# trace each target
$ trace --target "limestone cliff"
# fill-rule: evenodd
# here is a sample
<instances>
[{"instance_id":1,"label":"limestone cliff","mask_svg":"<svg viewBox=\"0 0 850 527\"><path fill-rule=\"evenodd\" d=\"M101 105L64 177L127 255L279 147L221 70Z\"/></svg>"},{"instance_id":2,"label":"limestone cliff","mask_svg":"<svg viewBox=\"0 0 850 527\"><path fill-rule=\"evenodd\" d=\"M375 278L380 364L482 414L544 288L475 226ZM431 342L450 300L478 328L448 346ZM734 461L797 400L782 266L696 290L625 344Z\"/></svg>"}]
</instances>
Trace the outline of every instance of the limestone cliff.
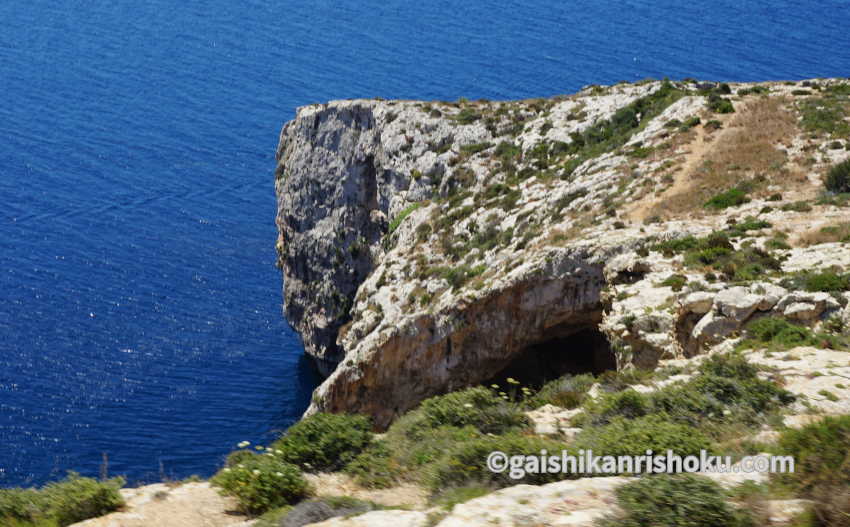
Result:
<instances>
[{"instance_id":1,"label":"limestone cliff","mask_svg":"<svg viewBox=\"0 0 850 527\"><path fill-rule=\"evenodd\" d=\"M285 315L303 339L305 349L329 376L316 392L310 410L361 412L372 415L379 428L426 397L506 375L542 378L568 372L655 365L660 359L690 356L738 332L750 319L772 313L810 326L849 316L843 296L798 290L793 274L813 267L850 264L844 237L815 239L822 226L839 233L848 216L843 203L821 197L824 171L847 157L847 85L834 80L800 83L723 84L658 81L587 88L572 96L505 102L340 101L301 108L281 133L276 176L279 263L284 279ZM839 130L822 130L813 116L826 106Z\"/></svg>"}]
</instances>

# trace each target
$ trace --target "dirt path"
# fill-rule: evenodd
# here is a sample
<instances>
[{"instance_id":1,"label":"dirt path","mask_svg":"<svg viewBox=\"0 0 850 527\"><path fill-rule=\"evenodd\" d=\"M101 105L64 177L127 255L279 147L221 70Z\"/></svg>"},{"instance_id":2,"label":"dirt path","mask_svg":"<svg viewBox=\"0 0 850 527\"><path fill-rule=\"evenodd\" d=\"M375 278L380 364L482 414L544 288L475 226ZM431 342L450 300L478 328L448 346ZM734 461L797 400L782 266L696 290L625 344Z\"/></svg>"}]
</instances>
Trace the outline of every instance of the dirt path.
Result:
<instances>
[{"instance_id":1,"label":"dirt path","mask_svg":"<svg viewBox=\"0 0 850 527\"><path fill-rule=\"evenodd\" d=\"M702 163L706 155L715 145L720 143L723 137L735 128L734 114L712 116L721 122L722 128L718 131L710 134L706 131L704 123L694 129L696 136L688 145L689 150L683 154L682 163L674 174L674 181L665 191L653 197L648 196L636 203L635 208L628 212L627 216L631 221L640 223L652 215L656 209L667 197L688 192L697 181L691 176ZM744 108L746 103L742 101L740 109Z\"/></svg>"},{"instance_id":2,"label":"dirt path","mask_svg":"<svg viewBox=\"0 0 850 527\"><path fill-rule=\"evenodd\" d=\"M372 490L363 488L358 485L347 475L340 473L331 473L329 474L309 474L305 476L317 490L317 496L348 496L390 507L408 507L414 509L422 509L427 506L428 492L421 487L412 484L400 485L393 488Z\"/></svg>"},{"instance_id":3,"label":"dirt path","mask_svg":"<svg viewBox=\"0 0 850 527\"><path fill-rule=\"evenodd\" d=\"M121 492L127 503L125 510L75 524L70 527L249 527L252 523L246 517L235 512L235 500L221 496L207 481L198 483L188 483L172 488L165 484L155 484L133 489L122 489Z\"/></svg>"}]
</instances>

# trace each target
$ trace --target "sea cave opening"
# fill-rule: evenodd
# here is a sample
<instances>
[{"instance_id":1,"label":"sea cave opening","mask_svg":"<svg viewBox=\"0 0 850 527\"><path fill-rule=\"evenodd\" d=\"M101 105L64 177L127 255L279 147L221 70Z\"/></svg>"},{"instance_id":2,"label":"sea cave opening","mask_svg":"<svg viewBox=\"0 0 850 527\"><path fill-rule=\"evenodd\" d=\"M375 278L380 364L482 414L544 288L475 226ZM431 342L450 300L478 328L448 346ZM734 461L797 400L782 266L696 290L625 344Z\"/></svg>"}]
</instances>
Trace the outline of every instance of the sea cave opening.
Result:
<instances>
[{"instance_id":1,"label":"sea cave opening","mask_svg":"<svg viewBox=\"0 0 850 527\"><path fill-rule=\"evenodd\" d=\"M597 375L609 370L616 370L616 360L608 340L596 325L577 328L573 326L557 326L548 330L536 341L519 352L490 382L504 386L507 378L514 378L523 386L538 388L547 382L568 374L576 375L586 373Z\"/></svg>"}]
</instances>

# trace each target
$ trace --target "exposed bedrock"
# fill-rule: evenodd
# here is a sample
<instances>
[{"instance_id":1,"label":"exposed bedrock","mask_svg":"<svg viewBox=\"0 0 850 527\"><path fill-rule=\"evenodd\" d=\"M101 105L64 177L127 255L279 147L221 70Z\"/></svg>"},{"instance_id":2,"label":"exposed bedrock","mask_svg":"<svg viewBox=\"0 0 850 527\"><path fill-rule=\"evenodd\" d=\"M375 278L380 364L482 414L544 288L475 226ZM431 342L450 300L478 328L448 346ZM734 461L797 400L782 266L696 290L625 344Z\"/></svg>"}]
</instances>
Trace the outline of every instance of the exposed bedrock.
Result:
<instances>
[{"instance_id":1,"label":"exposed bedrock","mask_svg":"<svg viewBox=\"0 0 850 527\"><path fill-rule=\"evenodd\" d=\"M278 203L277 225L279 230L278 251L284 282L284 311L286 318L301 336L307 353L312 356L323 373L328 375L341 359L342 351L335 341L339 329L350 317L351 301L359 285L372 270L375 246L387 229L386 216L390 194L396 190L393 175L382 171L379 166L380 133L375 128L375 118L371 106L353 104L343 108L321 109L302 114L284 127L277 156L280 161L276 176Z\"/></svg>"},{"instance_id":2,"label":"exposed bedrock","mask_svg":"<svg viewBox=\"0 0 850 527\"><path fill-rule=\"evenodd\" d=\"M772 82L769 93L782 96L773 107L746 85L733 85L725 91L740 90L734 114L716 114L704 90L684 82L645 82L584 89L575 95L522 101L471 101L445 102L352 100L302 107L281 132L276 173L278 258L284 281L284 313L327 378L314 394L309 411L356 412L372 416L377 429L430 396L481 383L501 383L509 376L533 386L566 373L598 373L614 368L654 368L660 360L692 356L738 336L758 317L779 317L814 328L848 319L848 298L796 291L792 274L829 265L850 265L850 254L840 242L825 258L826 243L811 249L767 243L769 229L786 224L827 226L846 221L846 211L828 204L811 213L782 206L780 189L760 172L751 174L758 191L749 202L719 211L706 211L701 167L731 154L737 134L760 129L764 111L790 125L787 145L762 144L766 159L793 159L796 167L805 161L795 153L805 137L792 131L796 109L785 97L794 87ZM742 260L700 260L699 246L726 237L724 254L708 256ZM823 159L837 163L846 150L819 146ZM799 185L821 184L815 176ZM740 280L743 271L758 277ZM779 169L775 181L788 179Z\"/></svg>"},{"instance_id":3,"label":"exposed bedrock","mask_svg":"<svg viewBox=\"0 0 850 527\"><path fill-rule=\"evenodd\" d=\"M615 367L612 353L597 327L601 316L600 294L603 284L601 265L591 265L565 257L561 264L572 272L557 276L532 278L521 280L480 300L460 304L436 316L424 314L399 320L401 325L378 332L374 341L357 348L317 391L310 411L354 412L372 415L376 426L381 428L425 398L489 380L511 376L529 384L537 384L567 372L601 371Z\"/></svg>"}]
</instances>

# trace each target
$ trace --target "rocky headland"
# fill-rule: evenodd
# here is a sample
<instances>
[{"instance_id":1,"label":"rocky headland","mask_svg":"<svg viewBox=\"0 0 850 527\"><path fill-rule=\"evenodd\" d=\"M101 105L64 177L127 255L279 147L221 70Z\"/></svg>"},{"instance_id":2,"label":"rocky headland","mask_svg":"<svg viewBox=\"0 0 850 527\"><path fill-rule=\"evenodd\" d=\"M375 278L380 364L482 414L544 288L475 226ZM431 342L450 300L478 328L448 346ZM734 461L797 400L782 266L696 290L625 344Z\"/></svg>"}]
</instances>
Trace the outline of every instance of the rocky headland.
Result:
<instances>
[{"instance_id":1,"label":"rocky headland","mask_svg":"<svg viewBox=\"0 0 850 527\"><path fill-rule=\"evenodd\" d=\"M850 261L846 200L831 199L823 184L828 169L849 157L846 80L771 82L751 84L652 81L586 88L574 95L506 102L460 100L456 102L349 100L302 107L281 132L276 176L279 265L283 272L286 316L328 378L317 388L309 411L368 413L380 429L427 397L510 376L532 383L563 374L656 367L660 361L693 357L736 337L751 320L774 316L815 329L828 321L848 327L847 294L805 288L807 272L845 270Z\"/></svg>"}]
</instances>

